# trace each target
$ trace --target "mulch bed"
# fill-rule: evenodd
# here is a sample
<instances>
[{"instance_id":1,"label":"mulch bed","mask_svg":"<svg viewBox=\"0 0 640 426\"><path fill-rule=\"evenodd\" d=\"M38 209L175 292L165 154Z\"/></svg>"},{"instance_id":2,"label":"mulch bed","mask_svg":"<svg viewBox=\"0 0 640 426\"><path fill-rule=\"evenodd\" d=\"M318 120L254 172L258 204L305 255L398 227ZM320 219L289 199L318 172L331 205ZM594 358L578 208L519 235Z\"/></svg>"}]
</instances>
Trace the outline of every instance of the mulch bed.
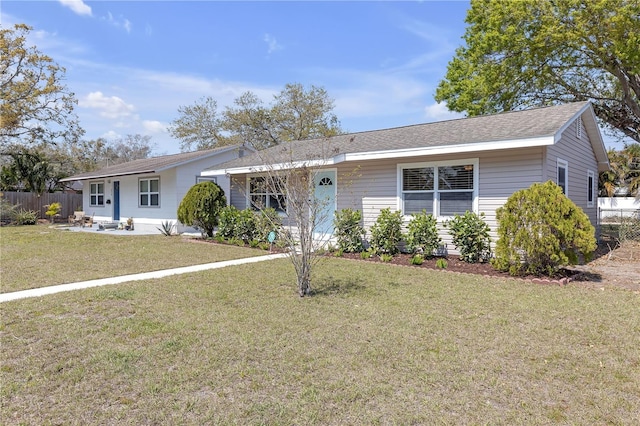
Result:
<instances>
[{"instance_id":1,"label":"mulch bed","mask_svg":"<svg viewBox=\"0 0 640 426\"><path fill-rule=\"evenodd\" d=\"M364 262L371 262L384 263L399 266L428 269L452 272L471 274L497 278L517 278L542 284L565 285L574 280L581 279L583 272L567 269L562 269L555 277L546 277L528 276L512 277L508 273L499 271L495 269L488 263L480 263L472 264L461 261L455 256L446 257L447 265L446 269L438 268L436 265L438 258L425 259L422 265L414 265L410 264L410 260L413 255L402 253L395 255L390 262L383 262L379 256L374 256L368 259L362 259L359 253L343 253L341 258ZM193 239L193 241L225 245L212 239ZM271 252L283 252L284 250L273 245ZM334 253L327 253L328 258L334 256Z\"/></svg>"},{"instance_id":2,"label":"mulch bed","mask_svg":"<svg viewBox=\"0 0 640 426\"><path fill-rule=\"evenodd\" d=\"M477 263L473 264L461 261L455 256L450 256L445 258L447 265L446 269L437 268L436 263L438 258L425 259L421 265L414 265L410 264L410 260L413 256L409 254L396 254L390 262L383 262L379 256L374 256L368 259L362 259L359 253L344 253L342 258L355 260L365 262L375 262L415 268L421 268L460 273L474 274L488 277L503 278L517 278L538 283L545 284L565 285L570 282L577 279L581 276L581 272L573 270L563 269L554 277L546 277L528 276L512 277L508 273L499 271L493 268L490 263Z\"/></svg>"}]
</instances>

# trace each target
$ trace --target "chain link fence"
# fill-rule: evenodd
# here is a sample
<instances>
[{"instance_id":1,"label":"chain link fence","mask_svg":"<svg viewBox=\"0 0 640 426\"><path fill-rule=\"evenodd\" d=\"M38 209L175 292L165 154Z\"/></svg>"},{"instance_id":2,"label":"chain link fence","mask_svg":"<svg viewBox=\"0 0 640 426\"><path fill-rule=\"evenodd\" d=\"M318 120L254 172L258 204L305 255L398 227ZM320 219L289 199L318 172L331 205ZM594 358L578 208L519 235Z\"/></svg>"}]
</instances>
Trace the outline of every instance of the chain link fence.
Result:
<instances>
[{"instance_id":1,"label":"chain link fence","mask_svg":"<svg viewBox=\"0 0 640 426\"><path fill-rule=\"evenodd\" d=\"M608 209L600 208L598 211L598 224L601 238L606 238L618 241L622 243L626 241L640 241L640 209Z\"/></svg>"}]
</instances>

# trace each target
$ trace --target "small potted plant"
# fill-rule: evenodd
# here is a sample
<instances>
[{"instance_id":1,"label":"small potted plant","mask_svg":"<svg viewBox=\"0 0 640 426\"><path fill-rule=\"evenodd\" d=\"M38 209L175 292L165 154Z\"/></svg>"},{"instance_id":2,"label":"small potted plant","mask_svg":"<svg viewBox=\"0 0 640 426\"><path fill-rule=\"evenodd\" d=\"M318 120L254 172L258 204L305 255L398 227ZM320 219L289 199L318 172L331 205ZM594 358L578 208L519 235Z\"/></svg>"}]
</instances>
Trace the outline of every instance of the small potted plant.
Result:
<instances>
[{"instance_id":1,"label":"small potted plant","mask_svg":"<svg viewBox=\"0 0 640 426\"><path fill-rule=\"evenodd\" d=\"M125 227L126 231L127 230L133 231L134 229L134 225L133 218L131 217L127 219L127 225Z\"/></svg>"}]
</instances>

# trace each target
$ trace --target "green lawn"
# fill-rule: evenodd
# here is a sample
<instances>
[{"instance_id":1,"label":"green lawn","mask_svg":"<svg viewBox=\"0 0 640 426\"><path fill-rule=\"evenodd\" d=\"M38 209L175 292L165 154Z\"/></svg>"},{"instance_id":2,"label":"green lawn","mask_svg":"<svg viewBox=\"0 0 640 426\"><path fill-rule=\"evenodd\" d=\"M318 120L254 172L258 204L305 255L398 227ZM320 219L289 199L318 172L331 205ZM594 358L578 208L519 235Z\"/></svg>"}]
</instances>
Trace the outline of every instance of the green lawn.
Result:
<instances>
[{"instance_id":1,"label":"green lawn","mask_svg":"<svg viewBox=\"0 0 640 426\"><path fill-rule=\"evenodd\" d=\"M330 424L636 424L640 423L640 295L629 291L589 290L574 286L543 286L516 280L496 280L452 273L328 258L320 264L314 277L314 296L298 298L293 271L287 259L15 301L0 304L0 371L1 399L0 424L129 424Z\"/></svg>"},{"instance_id":2,"label":"green lawn","mask_svg":"<svg viewBox=\"0 0 640 426\"><path fill-rule=\"evenodd\" d=\"M193 242L181 237L165 237L160 234L128 236L112 235L106 232L74 232L62 229L53 229L45 226L0 227L0 254L1 276L0 289L2 293L59 284L165 269L267 254L263 251L247 249L234 246L218 246Z\"/></svg>"}]
</instances>

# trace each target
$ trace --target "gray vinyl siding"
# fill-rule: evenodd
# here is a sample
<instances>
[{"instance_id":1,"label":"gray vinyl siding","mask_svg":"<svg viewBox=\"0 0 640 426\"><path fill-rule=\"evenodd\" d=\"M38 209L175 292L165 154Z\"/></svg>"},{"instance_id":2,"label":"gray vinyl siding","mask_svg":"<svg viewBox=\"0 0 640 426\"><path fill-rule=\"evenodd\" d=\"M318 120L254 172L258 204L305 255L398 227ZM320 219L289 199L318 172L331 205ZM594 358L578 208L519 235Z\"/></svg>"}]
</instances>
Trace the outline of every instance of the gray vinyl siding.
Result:
<instances>
[{"instance_id":1,"label":"gray vinyl siding","mask_svg":"<svg viewBox=\"0 0 640 426\"><path fill-rule=\"evenodd\" d=\"M382 209L389 208L394 212L397 208L397 201L396 162L388 160L377 160L364 162L360 164L349 163L341 164L338 170L338 194L337 209L350 208L362 211L363 217L363 225L367 228L373 224Z\"/></svg>"},{"instance_id":2,"label":"gray vinyl siding","mask_svg":"<svg viewBox=\"0 0 640 426\"><path fill-rule=\"evenodd\" d=\"M394 212L399 206L398 181L398 164L450 161L478 158L478 213L485 213L485 220L491 229L491 236L494 244L497 238L497 231L496 209L502 206L515 191L527 188L534 182L542 182L555 175L555 159L559 155L569 162L569 191L579 199L578 192L582 198L582 203L586 208L586 186L587 170L597 170L594 156L584 130L583 141L569 138L571 134L575 135L575 128L570 126L560 143L553 147L536 147L490 151L485 152L416 157L403 159L370 160L359 163L342 163L337 166L338 175L337 190L337 209L351 208L363 212L363 224L369 237L369 229L375 222L381 210L388 207ZM247 175L236 175L232 185L230 203L240 209L246 208L245 184ZM439 223L440 235L449 253L457 253L448 232L443 223ZM587 147L588 153L583 153Z\"/></svg>"},{"instance_id":3,"label":"gray vinyl siding","mask_svg":"<svg viewBox=\"0 0 640 426\"><path fill-rule=\"evenodd\" d=\"M554 145L547 148L546 171L548 179L557 183L557 159L559 158L568 162L568 197L588 215L592 224L596 227L597 221L597 190L594 199L593 207L588 207L588 171L594 172L595 179L594 183L597 187L598 166L586 129L582 127L582 137L578 140L576 125L582 120L576 120L565 129L559 141Z\"/></svg>"},{"instance_id":4,"label":"gray vinyl siding","mask_svg":"<svg viewBox=\"0 0 640 426\"><path fill-rule=\"evenodd\" d=\"M475 158L479 159L478 213L484 212L486 221L492 230L492 237L495 242L497 223L495 217L495 210L502 205L513 192L529 187L533 182L539 182L542 178L543 148L534 148L494 151L489 151L476 156L472 154L419 157L399 161L394 159L363 162L359 165L351 163L340 164L338 183L338 209L349 208L363 211L363 224L367 230L374 224L380 210L388 207L394 212L398 206L398 164L407 163L446 161ZM440 235L449 252L456 253L451 238L443 224L439 223Z\"/></svg>"},{"instance_id":5,"label":"gray vinyl siding","mask_svg":"<svg viewBox=\"0 0 640 426\"><path fill-rule=\"evenodd\" d=\"M234 175L231 181L230 198L227 200L229 204L235 206L237 209L242 210L248 207L246 200L246 174L240 175Z\"/></svg>"},{"instance_id":6,"label":"gray vinyl siding","mask_svg":"<svg viewBox=\"0 0 640 426\"><path fill-rule=\"evenodd\" d=\"M490 227L492 240L496 241L498 223L496 219L496 210L503 205L514 192L527 188L533 183L542 181L543 148L536 147L525 149L494 151L485 153L480 158L479 213L485 213L485 220Z\"/></svg>"}]
</instances>

